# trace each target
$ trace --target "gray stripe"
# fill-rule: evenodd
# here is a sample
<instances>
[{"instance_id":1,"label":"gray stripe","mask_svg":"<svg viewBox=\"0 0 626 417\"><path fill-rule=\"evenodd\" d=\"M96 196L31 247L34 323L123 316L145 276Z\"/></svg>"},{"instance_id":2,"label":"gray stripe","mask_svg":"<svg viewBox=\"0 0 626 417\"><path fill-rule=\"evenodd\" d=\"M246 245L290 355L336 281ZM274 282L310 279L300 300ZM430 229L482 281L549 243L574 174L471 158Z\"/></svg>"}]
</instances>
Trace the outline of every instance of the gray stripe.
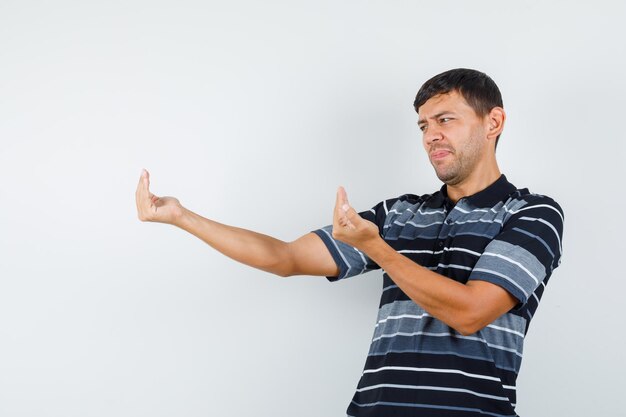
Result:
<instances>
[{"instance_id":1,"label":"gray stripe","mask_svg":"<svg viewBox=\"0 0 626 417\"><path fill-rule=\"evenodd\" d=\"M492 281L494 281L493 277L497 277L495 279L495 283L502 284L507 289L511 290L516 296L521 295L521 297L518 297L522 303L526 302L529 296L529 294L525 291L523 287L518 284L515 280L507 276L496 271L491 270L482 268L477 268L475 267L472 274L470 275L469 279ZM473 272L483 272L491 276L491 280L484 278L489 278L482 274L476 274Z\"/></svg>"},{"instance_id":2,"label":"gray stripe","mask_svg":"<svg viewBox=\"0 0 626 417\"><path fill-rule=\"evenodd\" d=\"M476 263L474 271L479 272L487 272L499 276L508 280L521 290L525 295L527 299L534 291L546 275L546 270L543 264L538 260L536 256L524 248L501 240L493 240L485 249L483 254ZM472 279L476 275L472 273L469 279Z\"/></svg>"},{"instance_id":3,"label":"gray stripe","mask_svg":"<svg viewBox=\"0 0 626 417\"><path fill-rule=\"evenodd\" d=\"M341 258L346 264L348 267L348 269L342 277L340 273L339 278L343 278L347 277L352 267L351 266L344 254L342 250L341 251L338 245L339 241L335 240L332 236L332 224L321 229L328 237L332 243L334 247L334 248Z\"/></svg>"},{"instance_id":4,"label":"gray stripe","mask_svg":"<svg viewBox=\"0 0 626 417\"><path fill-rule=\"evenodd\" d=\"M434 332L415 331L413 332L405 332L383 333L373 339L373 342L383 341L386 338L407 337L417 339L415 336L427 336L441 338L454 338L469 341L473 341L482 343L490 348L496 349L512 353L522 358L522 353L513 348L490 343L476 333L479 336L469 335L467 336L447 331L438 333Z\"/></svg>"},{"instance_id":5,"label":"gray stripe","mask_svg":"<svg viewBox=\"0 0 626 417\"><path fill-rule=\"evenodd\" d=\"M370 351L367 356L384 356L390 353L419 353L437 355L451 355L466 359L485 361L492 361L495 367L504 370L516 373L517 375L522 361L517 361L513 364L507 364L503 362L498 363L487 357L466 354L462 354L457 351L443 351L439 349L432 350L424 349L396 349L392 349L377 351Z\"/></svg>"},{"instance_id":6,"label":"gray stripe","mask_svg":"<svg viewBox=\"0 0 626 417\"><path fill-rule=\"evenodd\" d=\"M379 401L371 403L359 403L352 401L351 403L360 408L379 406L390 406L405 407L418 408L437 409L448 410L461 411L465 411L487 415L495 417L518 417L515 415L506 415L500 414L484 411L480 409L475 408L461 407L445 406L426 404L393 402Z\"/></svg>"},{"instance_id":7,"label":"gray stripe","mask_svg":"<svg viewBox=\"0 0 626 417\"><path fill-rule=\"evenodd\" d=\"M435 386L421 385L412 385L390 384L378 384L375 385L359 388L355 391L360 392L383 388L409 389L412 390L428 390L435 391L454 392L468 394L473 395L479 397L509 402L510 401L508 397L504 397L486 394L473 391L461 388L455 388Z\"/></svg>"},{"instance_id":8,"label":"gray stripe","mask_svg":"<svg viewBox=\"0 0 626 417\"><path fill-rule=\"evenodd\" d=\"M441 352L453 352L459 356L467 356L493 362L497 367L504 368L513 368L517 371L521 363L521 354L515 351L511 352L509 348L495 345L490 345L484 341L467 336L421 332L413 332L412 334L381 338L372 342L369 355L400 351L418 353L426 351Z\"/></svg>"}]
</instances>

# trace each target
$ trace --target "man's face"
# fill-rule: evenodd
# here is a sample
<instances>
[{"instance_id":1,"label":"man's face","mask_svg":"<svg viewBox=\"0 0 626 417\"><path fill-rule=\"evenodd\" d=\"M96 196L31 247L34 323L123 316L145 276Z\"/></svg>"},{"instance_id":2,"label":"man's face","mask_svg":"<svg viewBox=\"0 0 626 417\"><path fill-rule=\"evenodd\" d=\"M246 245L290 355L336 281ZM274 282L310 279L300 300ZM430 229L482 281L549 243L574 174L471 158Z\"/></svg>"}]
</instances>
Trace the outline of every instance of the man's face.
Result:
<instances>
[{"instance_id":1,"label":"man's face","mask_svg":"<svg viewBox=\"0 0 626 417\"><path fill-rule=\"evenodd\" d=\"M423 133L423 144L426 151L439 179L450 186L458 184L468 177L479 165L486 156L487 147L485 123L487 119L478 116L457 90L432 97L419 108L419 116L418 125Z\"/></svg>"}]
</instances>

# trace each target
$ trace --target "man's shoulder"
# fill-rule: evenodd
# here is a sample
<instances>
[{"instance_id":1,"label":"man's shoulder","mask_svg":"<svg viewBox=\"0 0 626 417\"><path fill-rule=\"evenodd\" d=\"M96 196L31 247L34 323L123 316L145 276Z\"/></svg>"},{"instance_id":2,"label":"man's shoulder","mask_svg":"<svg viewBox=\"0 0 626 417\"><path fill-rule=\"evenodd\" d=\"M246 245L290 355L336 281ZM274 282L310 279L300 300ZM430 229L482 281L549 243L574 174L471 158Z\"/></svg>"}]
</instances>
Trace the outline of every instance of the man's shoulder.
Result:
<instances>
[{"instance_id":1,"label":"man's shoulder","mask_svg":"<svg viewBox=\"0 0 626 417\"><path fill-rule=\"evenodd\" d=\"M509 197L509 202L517 202L517 207L527 209L534 208L538 209L542 208L557 211L563 219L564 213L562 207L553 197L540 193L532 192L527 188L519 188Z\"/></svg>"}]
</instances>

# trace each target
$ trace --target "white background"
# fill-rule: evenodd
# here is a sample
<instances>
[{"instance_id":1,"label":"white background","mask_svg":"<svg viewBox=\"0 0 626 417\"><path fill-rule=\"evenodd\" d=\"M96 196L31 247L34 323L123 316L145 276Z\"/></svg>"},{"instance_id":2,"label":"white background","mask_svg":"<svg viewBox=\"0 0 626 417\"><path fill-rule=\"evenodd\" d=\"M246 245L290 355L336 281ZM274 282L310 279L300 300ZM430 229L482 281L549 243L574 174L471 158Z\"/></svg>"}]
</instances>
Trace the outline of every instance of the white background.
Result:
<instances>
[{"instance_id":1,"label":"white background","mask_svg":"<svg viewBox=\"0 0 626 417\"><path fill-rule=\"evenodd\" d=\"M376 317L381 280L379 271L332 285L320 277L279 278L228 259L199 240L172 226L138 221L133 197L142 167L150 171L154 194L177 196L186 207L212 219L289 240L330 223L337 185L345 185L351 202L359 211L406 192L424 195L441 187L424 153L412 103L419 86L430 77L449 68L468 67L485 71L500 85L508 117L498 150L499 166L513 184L554 197L566 214L563 263L555 272L529 331L517 390L520 416L615 416L622 412L624 359L622 242L624 147L624 2L380 1L223 1L0 1L0 416L344 416L363 366Z\"/></svg>"}]
</instances>

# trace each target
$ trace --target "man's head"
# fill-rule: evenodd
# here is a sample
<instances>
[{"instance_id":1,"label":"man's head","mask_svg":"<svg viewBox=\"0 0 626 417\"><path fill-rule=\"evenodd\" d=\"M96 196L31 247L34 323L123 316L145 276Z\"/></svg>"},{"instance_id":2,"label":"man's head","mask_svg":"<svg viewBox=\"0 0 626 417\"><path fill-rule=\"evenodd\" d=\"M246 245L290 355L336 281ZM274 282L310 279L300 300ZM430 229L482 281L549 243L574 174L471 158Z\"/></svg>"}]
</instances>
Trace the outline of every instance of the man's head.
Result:
<instances>
[{"instance_id":1,"label":"man's head","mask_svg":"<svg viewBox=\"0 0 626 417\"><path fill-rule=\"evenodd\" d=\"M454 91L458 92L473 109L479 117L487 116L494 107L498 107L503 108L503 100L499 89L495 83L489 76L482 72L471 69L459 68L446 71L431 78L422 85L416 96L414 103L415 111L419 113L419 108L431 98L440 94L445 94ZM496 148L499 139L499 134L495 144Z\"/></svg>"},{"instance_id":2,"label":"man's head","mask_svg":"<svg viewBox=\"0 0 626 417\"><path fill-rule=\"evenodd\" d=\"M415 99L414 106L419 115L418 124L423 133L424 146L439 178L450 185L458 184L475 171L495 165L495 149L504 125L505 118L500 91L494 82L484 73L469 69L454 69L435 76L426 82L420 89Z\"/></svg>"}]
</instances>

